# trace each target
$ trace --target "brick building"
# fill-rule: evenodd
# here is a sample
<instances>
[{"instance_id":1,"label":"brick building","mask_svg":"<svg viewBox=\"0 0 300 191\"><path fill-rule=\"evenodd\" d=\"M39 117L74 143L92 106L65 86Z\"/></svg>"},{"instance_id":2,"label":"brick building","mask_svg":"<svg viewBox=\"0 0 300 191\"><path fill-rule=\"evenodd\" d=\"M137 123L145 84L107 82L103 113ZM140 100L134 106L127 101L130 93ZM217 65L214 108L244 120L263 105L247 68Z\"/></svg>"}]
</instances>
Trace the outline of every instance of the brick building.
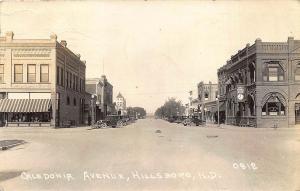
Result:
<instances>
[{"instance_id":1,"label":"brick building","mask_svg":"<svg viewBox=\"0 0 300 191\"><path fill-rule=\"evenodd\" d=\"M286 42L263 42L258 38L252 46L248 45L230 58L224 66L218 69L218 78L220 97L220 101L225 104L226 123L235 125L265 127L287 127L300 123L300 40L295 40L290 36Z\"/></svg>"},{"instance_id":2,"label":"brick building","mask_svg":"<svg viewBox=\"0 0 300 191\"><path fill-rule=\"evenodd\" d=\"M94 108L92 109L94 110L92 118L93 121L97 121L105 118L105 117L113 112L113 87L108 81L105 75L102 75L101 78L90 78L86 79L86 91L93 97L95 97L95 103L93 103Z\"/></svg>"},{"instance_id":3,"label":"brick building","mask_svg":"<svg viewBox=\"0 0 300 191\"><path fill-rule=\"evenodd\" d=\"M0 37L0 121L6 121L7 125L30 126L60 126L66 121L75 125L79 125L84 123L85 84L85 76L86 68L85 61L80 60L80 55L74 54L71 50L67 48L67 42L62 40L59 44L56 34L51 35L49 39L15 39L13 32L8 32L4 37Z\"/></svg>"}]
</instances>

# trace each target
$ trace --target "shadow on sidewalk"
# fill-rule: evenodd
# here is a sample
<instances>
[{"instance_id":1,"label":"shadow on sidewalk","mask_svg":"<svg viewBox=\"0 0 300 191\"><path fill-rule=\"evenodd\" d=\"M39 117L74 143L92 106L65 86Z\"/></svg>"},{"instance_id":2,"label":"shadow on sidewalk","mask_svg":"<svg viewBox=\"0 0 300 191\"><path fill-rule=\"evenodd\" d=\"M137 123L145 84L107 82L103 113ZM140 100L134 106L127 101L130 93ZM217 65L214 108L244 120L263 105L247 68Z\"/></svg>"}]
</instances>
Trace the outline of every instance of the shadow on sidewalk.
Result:
<instances>
[{"instance_id":1,"label":"shadow on sidewalk","mask_svg":"<svg viewBox=\"0 0 300 191\"><path fill-rule=\"evenodd\" d=\"M6 181L7 180L12 179L21 175L24 171L7 171L3 172L0 172L0 182Z\"/></svg>"},{"instance_id":2,"label":"shadow on sidewalk","mask_svg":"<svg viewBox=\"0 0 300 191\"><path fill-rule=\"evenodd\" d=\"M23 140L0 140L0 150L6 150L22 144L23 144L27 143Z\"/></svg>"}]
</instances>

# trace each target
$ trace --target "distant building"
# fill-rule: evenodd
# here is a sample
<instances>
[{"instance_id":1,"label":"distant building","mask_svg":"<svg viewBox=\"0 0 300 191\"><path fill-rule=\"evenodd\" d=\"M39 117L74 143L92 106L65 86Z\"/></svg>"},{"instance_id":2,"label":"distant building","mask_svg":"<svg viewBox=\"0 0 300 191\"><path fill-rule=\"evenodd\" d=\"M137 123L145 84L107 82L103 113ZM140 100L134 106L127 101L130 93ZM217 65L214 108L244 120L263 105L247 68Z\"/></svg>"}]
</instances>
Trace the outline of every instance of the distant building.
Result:
<instances>
[{"instance_id":1,"label":"distant building","mask_svg":"<svg viewBox=\"0 0 300 191\"><path fill-rule=\"evenodd\" d=\"M63 40L57 43L57 36L53 34L49 39L15 39L13 32L8 32L4 37L0 37L0 121L6 121L8 126L60 126L65 123L69 123L73 125L79 125L84 124L85 83L86 67L85 61L82 61L79 54L73 53L67 46L67 42Z\"/></svg>"},{"instance_id":2,"label":"distant building","mask_svg":"<svg viewBox=\"0 0 300 191\"><path fill-rule=\"evenodd\" d=\"M202 83L204 82L200 82L197 87L198 87L198 96L200 112L201 118L206 120L208 122L216 122L217 120L216 115L217 117L217 110L218 88L218 84L214 84L210 82L207 84Z\"/></svg>"},{"instance_id":3,"label":"distant building","mask_svg":"<svg viewBox=\"0 0 300 191\"><path fill-rule=\"evenodd\" d=\"M103 119L109 114L113 111L113 87L108 81L105 75L102 75L101 78L90 78L86 80L86 90L90 95L91 93L92 98L95 98L94 110L93 115L93 120L97 121Z\"/></svg>"},{"instance_id":4,"label":"distant building","mask_svg":"<svg viewBox=\"0 0 300 191\"><path fill-rule=\"evenodd\" d=\"M127 110L126 109L126 99L121 95L123 94L119 93L116 98L116 108L118 115L125 115Z\"/></svg>"},{"instance_id":5,"label":"distant building","mask_svg":"<svg viewBox=\"0 0 300 191\"><path fill-rule=\"evenodd\" d=\"M226 123L229 124L244 126L271 127L286 127L295 125L300 123L300 40L295 40L290 36L286 42L264 42L260 39L256 39L255 43L251 47L248 43L244 49L240 50L227 61L226 65L219 68L218 72L220 99L225 105Z\"/></svg>"}]
</instances>

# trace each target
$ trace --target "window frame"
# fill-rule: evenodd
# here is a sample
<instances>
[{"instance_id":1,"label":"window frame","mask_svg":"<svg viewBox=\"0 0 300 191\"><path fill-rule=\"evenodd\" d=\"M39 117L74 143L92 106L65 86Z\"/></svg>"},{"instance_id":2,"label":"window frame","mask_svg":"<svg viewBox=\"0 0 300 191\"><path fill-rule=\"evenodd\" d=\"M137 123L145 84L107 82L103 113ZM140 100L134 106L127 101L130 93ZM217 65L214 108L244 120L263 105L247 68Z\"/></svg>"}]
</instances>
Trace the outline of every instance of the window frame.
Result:
<instances>
[{"instance_id":1,"label":"window frame","mask_svg":"<svg viewBox=\"0 0 300 191\"><path fill-rule=\"evenodd\" d=\"M0 84L3 83L4 83L4 64L0 64ZM2 72L1 70L2 67Z\"/></svg>"},{"instance_id":2,"label":"window frame","mask_svg":"<svg viewBox=\"0 0 300 191\"><path fill-rule=\"evenodd\" d=\"M285 72L279 61L271 61L269 62L265 62L265 67L263 71L263 79L261 79L265 82L281 82L285 81ZM270 69L277 69L276 74L278 75L274 76L270 76ZM275 80L271 80L270 77L278 78ZM282 80L281 78L282 76Z\"/></svg>"},{"instance_id":3,"label":"window frame","mask_svg":"<svg viewBox=\"0 0 300 191\"><path fill-rule=\"evenodd\" d=\"M14 64L14 83L23 83L23 72L24 72L23 68L23 64ZM22 72L18 72L17 74L16 70L17 71L16 67L18 66L21 67ZM20 80L16 80L18 75L22 76L20 78Z\"/></svg>"},{"instance_id":4,"label":"window frame","mask_svg":"<svg viewBox=\"0 0 300 191\"><path fill-rule=\"evenodd\" d=\"M41 83L45 83L49 82L49 64L41 64L40 67L40 81ZM43 67L47 67L47 73L43 73L42 69ZM47 80L44 80L43 77L45 75L47 74Z\"/></svg>"},{"instance_id":5,"label":"window frame","mask_svg":"<svg viewBox=\"0 0 300 191\"><path fill-rule=\"evenodd\" d=\"M36 64L27 64L27 82L30 83L35 83L36 81ZM29 68L31 67L29 66L34 66L34 73L30 73ZM34 80L30 80L30 75L31 75L34 74Z\"/></svg>"}]
</instances>

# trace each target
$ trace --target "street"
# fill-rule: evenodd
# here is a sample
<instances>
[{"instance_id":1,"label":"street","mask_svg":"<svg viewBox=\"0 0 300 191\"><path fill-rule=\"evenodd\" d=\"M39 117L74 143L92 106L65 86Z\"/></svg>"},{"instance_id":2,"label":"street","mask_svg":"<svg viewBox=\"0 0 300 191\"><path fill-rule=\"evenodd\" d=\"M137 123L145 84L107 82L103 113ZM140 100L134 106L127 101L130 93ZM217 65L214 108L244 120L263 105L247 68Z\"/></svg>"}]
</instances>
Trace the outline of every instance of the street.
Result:
<instances>
[{"instance_id":1,"label":"street","mask_svg":"<svg viewBox=\"0 0 300 191\"><path fill-rule=\"evenodd\" d=\"M87 127L58 129L48 128L0 128L0 140L23 140L27 143L0 152L0 190L8 191L59 190L192 190L218 190L222 191L261 190L283 191L288 190L300 190L300 128L265 129L245 128L226 126L219 128L213 125L205 127L185 127L180 124L169 123L163 120L147 118L138 121L123 128L95 129L91 130Z\"/></svg>"}]
</instances>

